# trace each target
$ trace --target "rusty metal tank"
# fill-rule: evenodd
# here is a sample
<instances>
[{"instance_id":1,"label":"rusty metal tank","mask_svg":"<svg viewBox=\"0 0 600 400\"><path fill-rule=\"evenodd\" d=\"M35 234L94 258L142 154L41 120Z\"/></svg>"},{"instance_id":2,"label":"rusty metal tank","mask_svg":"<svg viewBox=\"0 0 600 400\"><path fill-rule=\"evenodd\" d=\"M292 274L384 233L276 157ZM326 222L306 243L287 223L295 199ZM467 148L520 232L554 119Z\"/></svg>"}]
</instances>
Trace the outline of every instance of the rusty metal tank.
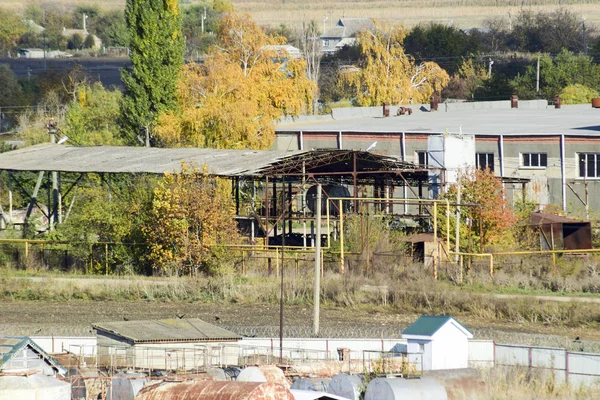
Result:
<instances>
[{"instance_id":1,"label":"rusty metal tank","mask_svg":"<svg viewBox=\"0 0 600 400\"><path fill-rule=\"evenodd\" d=\"M281 369L272 365L265 365L263 366L253 366L244 368L237 377L237 382L267 382L280 384L289 389L291 385Z\"/></svg>"},{"instance_id":2,"label":"rusty metal tank","mask_svg":"<svg viewBox=\"0 0 600 400\"><path fill-rule=\"evenodd\" d=\"M432 400L447 400L448 398L445 388L435 380L427 378L417 379L391 378L376 378L370 382L365 393L364 400L396 400L409 399Z\"/></svg>"},{"instance_id":3,"label":"rusty metal tank","mask_svg":"<svg viewBox=\"0 0 600 400\"><path fill-rule=\"evenodd\" d=\"M343 373L335 375L331 380L327 392L328 393L332 394L353 400L359 400L365 387L364 382L364 377L361 375L351 375Z\"/></svg>"},{"instance_id":4,"label":"rusty metal tank","mask_svg":"<svg viewBox=\"0 0 600 400\"><path fill-rule=\"evenodd\" d=\"M144 387L138 394L135 400L189 400L193 399L204 400L295 400L290 391L282 385L269 383L241 382L190 381L184 382L163 382L153 385Z\"/></svg>"}]
</instances>

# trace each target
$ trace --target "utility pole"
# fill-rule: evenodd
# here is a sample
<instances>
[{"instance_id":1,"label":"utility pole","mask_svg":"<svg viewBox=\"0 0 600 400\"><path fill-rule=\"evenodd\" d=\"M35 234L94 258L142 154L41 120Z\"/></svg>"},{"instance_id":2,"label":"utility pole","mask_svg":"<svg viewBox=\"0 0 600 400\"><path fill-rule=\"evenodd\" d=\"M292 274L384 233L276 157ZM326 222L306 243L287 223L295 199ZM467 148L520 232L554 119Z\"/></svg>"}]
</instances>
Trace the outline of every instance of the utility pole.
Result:
<instances>
[{"instance_id":1,"label":"utility pole","mask_svg":"<svg viewBox=\"0 0 600 400\"><path fill-rule=\"evenodd\" d=\"M536 93L538 96L539 98L540 82L540 55L539 53L537 59L536 78Z\"/></svg>"},{"instance_id":2,"label":"utility pole","mask_svg":"<svg viewBox=\"0 0 600 400\"><path fill-rule=\"evenodd\" d=\"M494 62L490 57L489 59L488 76L488 78L491 78L492 70L492 66L494 63Z\"/></svg>"},{"instance_id":3,"label":"utility pole","mask_svg":"<svg viewBox=\"0 0 600 400\"><path fill-rule=\"evenodd\" d=\"M316 225L315 252L314 275L314 299L313 336L317 337L319 334L320 306L320 285L321 263L321 215L322 187L320 183L317 185L316 208Z\"/></svg>"},{"instance_id":4,"label":"utility pole","mask_svg":"<svg viewBox=\"0 0 600 400\"><path fill-rule=\"evenodd\" d=\"M586 57L587 55L587 51L586 32L585 19L586 18L582 19L582 27L583 45L583 52Z\"/></svg>"},{"instance_id":5,"label":"utility pole","mask_svg":"<svg viewBox=\"0 0 600 400\"><path fill-rule=\"evenodd\" d=\"M283 363L283 343L284 311L284 274L285 266L284 268L285 254L285 238L286 218L285 220L286 209L285 202L286 198L286 194L285 179L283 179L282 184L283 189L282 194L282 234L281 261L282 259L280 275L281 279L280 286L280 328L279 332L280 346L280 356L279 360L280 364Z\"/></svg>"},{"instance_id":6,"label":"utility pole","mask_svg":"<svg viewBox=\"0 0 600 400\"><path fill-rule=\"evenodd\" d=\"M205 27L204 26L204 22L207 17L206 8L206 6L204 6L204 12L201 19L201 33L204 34Z\"/></svg>"},{"instance_id":7,"label":"utility pole","mask_svg":"<svg viewBox=\"0 0 600 400\"><path fill-rule=\"evenodd\" d=\"M455 244L455 254L456 252L455 260L458 264L460 257L458 253L460 252L460 248L459 244L460 240L460 212L461 192L461 185L462 187L461 178L461 172L459 168L458 172L457 187L457 204L456 209Z\"/></svg>"}]
</instances>

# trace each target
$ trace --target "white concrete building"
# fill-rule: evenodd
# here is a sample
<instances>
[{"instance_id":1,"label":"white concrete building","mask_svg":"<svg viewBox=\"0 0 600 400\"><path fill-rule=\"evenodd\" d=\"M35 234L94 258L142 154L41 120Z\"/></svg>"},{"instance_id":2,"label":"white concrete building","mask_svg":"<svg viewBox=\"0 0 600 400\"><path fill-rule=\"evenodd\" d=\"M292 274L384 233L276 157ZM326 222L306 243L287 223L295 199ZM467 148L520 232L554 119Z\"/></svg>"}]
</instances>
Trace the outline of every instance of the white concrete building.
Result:
<instances>
[{"instance_id":1,"label":"white concrete building","mask_svg":"<svg viewBox=\"0 0 600 400\"><path fill-rule=\"evenodd\" d=\"M451 316L421 316L402 333L403 338L407 340L407 349L409 354L422 353L423 371L432 370L451 369L468 368L468 341L473 338L472 333Z\"/></svg>"}]
</instances>

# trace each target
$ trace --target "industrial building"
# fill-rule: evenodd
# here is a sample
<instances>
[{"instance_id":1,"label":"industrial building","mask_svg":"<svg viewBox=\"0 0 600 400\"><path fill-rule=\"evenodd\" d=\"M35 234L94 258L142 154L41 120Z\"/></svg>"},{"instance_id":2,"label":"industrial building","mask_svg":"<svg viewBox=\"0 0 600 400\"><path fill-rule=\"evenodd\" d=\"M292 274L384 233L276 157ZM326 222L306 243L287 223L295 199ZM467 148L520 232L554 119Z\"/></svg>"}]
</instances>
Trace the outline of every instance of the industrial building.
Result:
<instances>
[{"instance_id":1,"label":"industrial building","mask_svg":"<svg viewBox=\"0 0 600 400\"><path fill-rule=\"evenodd\" d=\"M506 101L478 103L440 103L437 111L430 111L431 105L409 105L414 111L412 115L384 116L395 115L395 107L371 107L333 110L331 115L290 119L281 122L276 128L277 138L274 150L342 149L355 150L371 148L372 153L397 157L401 160L425 166L436 165L435 158L429 148L429 141L432 136L474 137L475 145L473 157L476 168L489 168L497 175L504 178L508 196L514 201L522 200L524 192L527 200L535 202L541 207L550 204L557 205L565 211L583 211L600 207L600 110L588 105L575 105L556 108L544 100L512 102Z\"/></svg>"},{"instance_id":2,"label":"industrial building","mask_svg":"<svg viewBox=\"0 0 600 400\"><path fill-rule=\"evenodd\" d=\"M224 365L238 365L238 348L237 343L241 337L229 331L199 319L178 319L130 321L124 321L100 323L91 325L96 332L98 343L98 359L100 364L109 366L113 368L128 368L152 370L190 370L202 368L214 364L213 359Z\"/></svg>"}]
</instances>

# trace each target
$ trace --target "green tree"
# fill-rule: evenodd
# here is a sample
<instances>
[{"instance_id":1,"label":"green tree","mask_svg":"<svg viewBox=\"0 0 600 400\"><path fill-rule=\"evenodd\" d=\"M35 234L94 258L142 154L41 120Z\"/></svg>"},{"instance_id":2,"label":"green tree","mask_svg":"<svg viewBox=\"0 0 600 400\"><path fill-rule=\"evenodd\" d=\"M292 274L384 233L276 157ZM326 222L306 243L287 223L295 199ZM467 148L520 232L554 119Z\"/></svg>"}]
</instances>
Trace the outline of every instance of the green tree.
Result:
<instances>
[{"instance_id":1,"label":"green tree","mask_svg":"<svg viewBox=\"0 0 600 400\"><path fill-rule=\"evenodd\" d=\"M122 70L122 78L125 88L125 96L122 103L122 118L125 132L132 142L143 127L153 125L157 116L163 112L176 110L177 106L176 94L179 75L184 61L185 41L181 31L181 16L179 10L178 0L127 0L125 14L130 40L130 56L132 65L131 70Z\"/></svg>"},{"instance_id":2,"label":"green tree","mask_svg":"<svg viewBox=\"0 0 600 400\"><path fill-rule=\"evenodd\" d=\"M16 76L7 64L0 64L0 106L17 106L22 104L22 91Z\"/></svg>"},{"instance_id":3,"label":"green tree","mask_svg":"<svg viewBox=\"0 0 600 400\"><path fill-rule=\"evenodd\" d=\"M26 31L25 26L17 15L9 11L0 8L0 54L5 57L15 46L17 41Z\"/></svg>"},{"instance_id":4,"label":"green tree","mask_svg":"<svg viewBox=\"0 0 600 400\"><path fill-rule=\"evenodd\" d=\"M216 44L217 38L214 33L218 31L219 19L222 16L214 10L212 5L204 4L195 4L182 7L182 30L185 37L188 54L195 56L196 52L204 54L212 45ZM204 23L201 22L204 17ZM202 29L204 26L204 32Z\"/></svg>"},{"instance_id":5,"label":"green tree","mask_svg":"<svg viewBox=\"0 0 600 400\"><path fill-rule=\"evenodd\" d=\"M65 119L65 124L64 133L70 138L72 142L81 145L117 145L122 144L119 131L118 118L120 114L120 103L122 96L120 90L108 90L103 87L101 83L97 82L90 86L84 85L79 87L76 94L77 98L70 103Z\"/></svg>"},{"instance_id":6,"label":"green tree","mask_svg":"<svg viewBox=\"0 0 600 400\"><path fill-rule=\"evenodd\" d=\"M478 52L480 47L479 38L453 26L437 23L431 23L426 25L419 24L410 31L404 40L404 48L406 53L412 55L418 62L422 60L440 59L440 62L449 73L453 73L458 72L463 57L470 57Z\"/></svg>"},{"instance_id":7,"label":"green tree","mask_svg":"<svg viewBox=\"0 0 600 400\"><path fill-rule=\"evenodd\" d=\"M154 191L152 205L151 218L143 229L149 248L149 259L156 273L182 275L190 275L198 272L213 273L221 272L229 254L224 250L223 245L236 243L239 236L235 221L235 211L227 182L211 177L205 165L201 170L184 164L181 173L173 174L167 173Z\"/></svg>"},{"instance_id":8,"label":"green tree","mask_svg":"<svg viewBox=\"0 0 600 400\"><path fill-rule=\"evenodd\" d=\"M78 50L82 48L84 41L83 36L78 33L74 33L69 40L68 44L68 48L72 50Z\"/></svg>"},{"instance_id":9,"label":"green tree","mask_svg":"<svg viewBox=\"0 0 600 400\"><path fill-rule=\"evenodd\" d=\"M97 22L95 25L96 35L101 39L104 46L108 46L129 47L129 34L123 10L112 10L103 13L97 18Z\"/></svg>"},{"instance_id":10,"label":"green tree","mask_svg":"<svg viewBox=\"0 0 600 400\"><path fill-rule=\"evenodd\" d=\"M591 88L578 84L574 84L565 87L559 94L562 104L590 104L591 100L600 96L597 90L589 89Z\"/></svg>"},{"instance_id":11,"label":"green tree","mask_svg":"<svg viewBox=\"0 0 600 400\"><path fill-rule=\"evenodd\" d=\"M94 49L96 44L94 37L94 35L90 34L88 34L85 39L83 43L82 47L88 49Z\"/></svg>"},{"instance_id":12,"label":"green tree","mask_svg":"<svg viewBox=\"0 0 600 400\"><path fill-rule=\"evenodd\" d=\"M540 93L542 97L549 100L560 93L562 89L570 85L577 84L583 85L594 90L599 90L600 74L600 66L594 64L591 58L583 55L576 55L567 50L562 50L554 59L549 55L542 55L540 59ZM520 98L529 99L536 97L536 60L529 65L525 73L514 78L511 83L515 92Z\"/></svg>"}]
</instances>

